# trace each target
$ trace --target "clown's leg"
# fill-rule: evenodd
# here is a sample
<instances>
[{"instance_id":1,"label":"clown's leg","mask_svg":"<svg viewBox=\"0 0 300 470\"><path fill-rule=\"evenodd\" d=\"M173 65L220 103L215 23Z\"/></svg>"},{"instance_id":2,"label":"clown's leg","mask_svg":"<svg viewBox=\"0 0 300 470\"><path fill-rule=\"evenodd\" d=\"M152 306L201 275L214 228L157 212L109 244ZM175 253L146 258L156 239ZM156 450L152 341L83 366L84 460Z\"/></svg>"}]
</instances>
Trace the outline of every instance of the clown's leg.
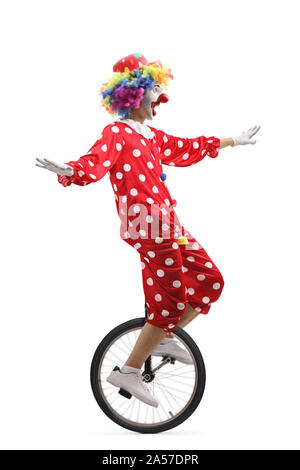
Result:
<instances>
[{"instance_id":1,"label":"clown's leg","mask_svg":"<svg viewBox=\"0 0 300 470\"><path fill-rule=\"evenodd\" d=\"M166 337L166 333L163 329L151 324L146 323L142 329L141 332L133 349L124 366L128 366L140 369L148 357L151 353L160 343L162 339Z\"/></svg>"},{"instance_id":2,"label":"clown's leg","mask_svg":"<svg viewBox=\"0 0 300 470\"><path fill-rule=\"evenodd\" d=\"M199 312L194 309L190 304L187 304L186 308L184 312L177 325L178 326L181 328L183 328L187 325L199 315Z\"/></svg>"}]
</instances>

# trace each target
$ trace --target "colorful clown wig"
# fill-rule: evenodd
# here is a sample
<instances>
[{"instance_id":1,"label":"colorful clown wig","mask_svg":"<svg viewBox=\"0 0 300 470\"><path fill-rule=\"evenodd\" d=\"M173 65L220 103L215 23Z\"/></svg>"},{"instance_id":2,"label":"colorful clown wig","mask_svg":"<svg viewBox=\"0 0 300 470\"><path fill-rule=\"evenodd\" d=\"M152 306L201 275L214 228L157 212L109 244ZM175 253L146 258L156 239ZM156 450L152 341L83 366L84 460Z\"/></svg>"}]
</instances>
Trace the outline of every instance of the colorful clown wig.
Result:
<instances>
[{"instance_id":1,"label":"colorful clown wig","mask_svg":"<svg viewBox=\"0 0 300 470\"><path fill-rule=\"evenodd\" d=\"M159 84L162 89L166 89L169 85L172 78L171 69L165 66L158 60L154 62L148 63L142 54L134 53L121 60L114 65L114 72L112 76L107 82L102 85L99 95L101 96L101 103L110 114L125 118L129 117L131 109L139 107L145 91L154 87L155 83Z\"/></svg>"}]
</instances>

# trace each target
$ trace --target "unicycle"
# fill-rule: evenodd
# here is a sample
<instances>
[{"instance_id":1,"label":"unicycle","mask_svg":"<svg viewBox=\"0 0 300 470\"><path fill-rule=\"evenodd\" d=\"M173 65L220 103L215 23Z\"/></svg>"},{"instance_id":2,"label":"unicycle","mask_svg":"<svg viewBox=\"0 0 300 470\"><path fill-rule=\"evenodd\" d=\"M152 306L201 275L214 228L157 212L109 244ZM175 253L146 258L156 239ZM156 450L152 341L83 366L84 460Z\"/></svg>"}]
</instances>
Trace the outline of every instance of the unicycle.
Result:
<instances>
[{"instance_id":1,"label":"unicycle","mask_svg":"<svg viewBox=\"0 0 300 470\"><path fill-rule=\"evenodd\" d=\"M192 364L183 364L170 356L159 357L149 356L143 365L142 372L145 381L158 399L160 404L158 408L147 405L136 398L129 393L106 382L106 378L115 367L121 367L126 361L135 344L140 332L144 325L148 314L145 304L145 317L132 319L119 325L107 334L96 349L92 360L90 376L93 393L96 400L101 409L112 421L129 430L141 433L156 433L169 430L181 424L196 410L203 396L205 385L205 366L200 350L191 337L182 328L178 327L171 332L175 335L174 340L179 342L181 347L187 350L193 360Z\"/></svg>"}]
</instances>

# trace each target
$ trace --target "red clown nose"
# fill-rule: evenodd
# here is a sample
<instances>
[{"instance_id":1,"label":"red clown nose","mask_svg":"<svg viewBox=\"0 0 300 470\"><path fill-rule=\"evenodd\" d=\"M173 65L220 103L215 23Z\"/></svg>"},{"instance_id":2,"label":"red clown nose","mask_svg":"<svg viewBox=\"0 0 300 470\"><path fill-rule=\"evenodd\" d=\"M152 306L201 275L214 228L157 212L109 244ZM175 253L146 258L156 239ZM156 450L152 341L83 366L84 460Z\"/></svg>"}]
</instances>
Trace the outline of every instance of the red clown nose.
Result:
<instances>
[{"instance_id":1,"label":"red clown nose","mask_svg":"<svg viewBox=\"0 0 300 470\"><path fill-rule=\"evenodd\" d=\"M159 96L159 102L161 103L165 103L169 101L169 96L167 94L163 93Z\"/></svg>"}]
</instances>

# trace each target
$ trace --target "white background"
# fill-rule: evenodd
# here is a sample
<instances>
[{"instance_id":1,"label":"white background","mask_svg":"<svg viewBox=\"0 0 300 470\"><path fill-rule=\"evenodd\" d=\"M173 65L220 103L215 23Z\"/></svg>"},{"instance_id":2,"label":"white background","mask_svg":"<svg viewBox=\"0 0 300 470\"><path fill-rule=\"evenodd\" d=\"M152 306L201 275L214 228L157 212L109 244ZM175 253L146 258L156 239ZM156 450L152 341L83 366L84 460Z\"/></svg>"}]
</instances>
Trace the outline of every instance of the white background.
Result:
<instances>
[{"instance_id":1,"label":"white background","mask_svg":"<svg viewBox=\"0 0 300 470\"><path fill-rule=\"evenodd\" d=\"M297 1L139 1L6 1L0 3L1 66L0 108L1 112L1 280L0 381L1 448L12 449L253 449L299 448L299 265L298 196L299 174L299 33ZM144 301L139 259L135 251L119 238L119 221L108 176L98 183L83 187L64 188L57 183L56 176L34 166L34 158L40 155L63 162L78 158L89 149L112 117L100 106L98 94L102 82L111 75L113 63L132 52L142 52L149 61L159 59L172 68L174 79L168 91L170 102L160 107L152 125L181 137L209 136L230 137L258 123L262 126L255 146L223 149L216 160L208 159L190 168L165 168L171 193L178 201L177 212L182 223L202 244L222 272L225 282L223 294L207 316L198 317L187 329L198 343L207 366L207 387L201 404L192 417L178 428L158 435L135 434L116 425L103 414L94 400L89 383L89 367L94 350L105 334L121 322L143 315Z\"/></svg>"}]
</instances>

